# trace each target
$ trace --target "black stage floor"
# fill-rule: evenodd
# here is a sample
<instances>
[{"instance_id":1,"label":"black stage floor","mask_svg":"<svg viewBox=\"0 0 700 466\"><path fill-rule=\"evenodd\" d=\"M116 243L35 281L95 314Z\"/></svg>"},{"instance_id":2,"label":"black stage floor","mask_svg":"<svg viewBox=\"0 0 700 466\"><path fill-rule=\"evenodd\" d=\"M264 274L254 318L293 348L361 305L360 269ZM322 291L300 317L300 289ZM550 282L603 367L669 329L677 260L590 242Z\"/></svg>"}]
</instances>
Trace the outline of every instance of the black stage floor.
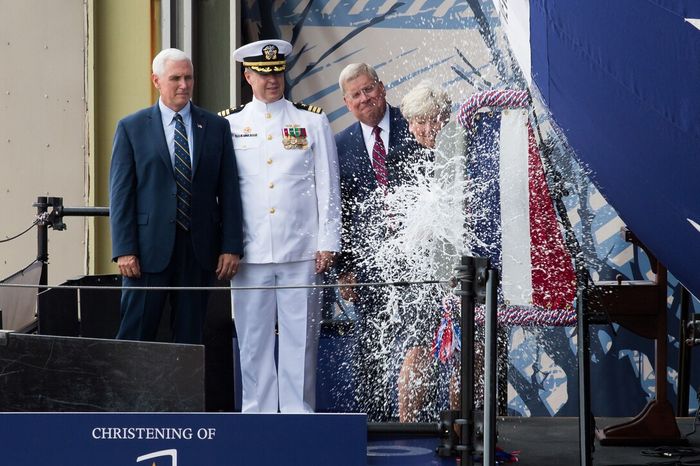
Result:
<instances>
[{"instance_id":1,"label":"black stage floor","mask_svg":"<svg viewBox=\"0 0 700 466\"><path fill-rule=\"evenodd\" d=\"M517 466L574 466L580 464L577 418L523 417L498 418L498 446L508 452L519 451ZM432 465L439 466L460 464L453 458L440 458L433 451L439 444L439 439L411 439L385 438L380 440L369 440L367 464L371 466L388 465L419 466ZM670 461L679 457L650 457L641 455L642 450L651 450L659 447L649 446L621 447L617 446L602 446L596 441L592 458L594 466L631 466L660 464L669 465L677 465L690 464ZM683 437L693 430L693 418L680 418L678 424ZM596 418L596 427L603 427L627 420L620 418ZM700 432L689 437L689 447L700 448ZM700 455L693 457L685 457L684 461L699 460Z\"/></svg>"},{"instance_id":2,"label":"black stage floor","mask_svg":"<svg viewBox=\"0 0 700 466\"><path fill-rule=\"evenodd\" d=\"M555 418L533 417L531 418L498 418L498 445L506 451L520 450L518 466L564 465L579 465L578 418ZM653 446L636 446L632 447L610 446L601 446L596 440L593 455L593 464L597 466L628 465L644 465L658 463L669 464L669 458L656 458L642 455L640 451L658 448ZM693 430L693 418L681 418L677 420L682 436L684 436ZM596 418L596 427L603 427L619 423L627 419L613 418ZM690 447L700 448L700 432L688 437Z\"/></svg>"}]
</instances>

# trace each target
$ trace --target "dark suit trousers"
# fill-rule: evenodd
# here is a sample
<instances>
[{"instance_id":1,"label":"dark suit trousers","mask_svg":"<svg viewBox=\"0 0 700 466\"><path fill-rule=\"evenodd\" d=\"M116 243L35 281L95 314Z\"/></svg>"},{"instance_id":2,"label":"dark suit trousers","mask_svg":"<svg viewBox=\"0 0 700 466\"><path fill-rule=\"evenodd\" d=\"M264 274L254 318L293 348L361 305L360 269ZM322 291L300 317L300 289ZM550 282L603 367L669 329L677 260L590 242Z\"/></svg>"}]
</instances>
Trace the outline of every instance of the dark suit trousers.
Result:
<instances>
[{"instance_id":1,"label":"dark suit trousers","mask_svg":"<svg viewBox=\"0 0 700 466\"><path fill-rule=\"evenodd\" d=\"M166 298L169 297L171 308L171 325L173 341L179 343L201 344L206 314L208 291L170 291L122 290L121 305L121 322L117 337L119 339L147 341L155 341L159 326ZM202 269L195 257L190 233L178 228L173 252L170 262L164 271L159 273L142 273L140 279L123 278L123 286L151 286L155 287L204 286L212 285L213 272Z\"/></svg>"},{"instance_id":2,"label":"dark suit trousers","mask_svg":"<svg viewBox=\"0 0 700 466\"><path fill-rule=\"evenodd\" d=\"M396 355L392 354L392 348L390 344L392 331L389 327L388 316L384 314L378 314L379 303L383 303L386 298L380 289L368 288L359 290L359 299L355 306L359 314L355 329L356 344L354 351L352 368L355 385L355 400L357 404L354 410L366 413L368 421L375 422L385 422L391 420L393 409L391 392L396 383L392 375L391 362Z\"/></svg>"}]
</instances>

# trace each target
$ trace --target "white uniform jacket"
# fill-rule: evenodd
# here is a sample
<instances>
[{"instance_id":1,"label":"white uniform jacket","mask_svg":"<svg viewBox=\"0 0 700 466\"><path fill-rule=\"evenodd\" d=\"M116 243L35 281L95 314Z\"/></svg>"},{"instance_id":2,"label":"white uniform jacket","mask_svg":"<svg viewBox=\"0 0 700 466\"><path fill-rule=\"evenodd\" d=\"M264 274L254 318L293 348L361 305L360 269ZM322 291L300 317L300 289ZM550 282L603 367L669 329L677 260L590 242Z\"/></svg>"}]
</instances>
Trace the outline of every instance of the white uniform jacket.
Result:
<instances>
[{"instance_id":1,"label":"white uniform jacket","mask_svg":"<svg viewBox=\"0 0 700 466\"><path fill-rule=\"evenodd\" d=\"M281 263L314 259L316 251L339 251L341 218L337 151L327 116L317 108L292 103L285 99L268 104L254 99L243 107L232 111L226 118L230 123L238 170L243 209L244 263Z\"/></svg>"}]
</instances>

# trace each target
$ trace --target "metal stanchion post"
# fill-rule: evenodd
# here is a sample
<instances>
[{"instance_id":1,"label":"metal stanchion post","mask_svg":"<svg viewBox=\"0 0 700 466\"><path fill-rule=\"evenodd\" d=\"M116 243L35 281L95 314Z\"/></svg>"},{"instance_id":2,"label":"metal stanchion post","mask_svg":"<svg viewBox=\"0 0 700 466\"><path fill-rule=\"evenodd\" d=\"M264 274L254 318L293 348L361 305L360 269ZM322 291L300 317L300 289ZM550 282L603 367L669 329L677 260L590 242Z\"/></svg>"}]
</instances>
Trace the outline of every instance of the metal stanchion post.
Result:
<instances>
[{"instance_id":1,"label":"metal stanchion post","mask_svg":"<svg viewBox=\"0 0 700 466\"><path fill-rule=\"evenodd\" d=\"M37 255L36 260L41 262L41 272L38 284L44 286L48 284L48 229L49 223L47 211L49 206L47 197L42 196L37 198L37 202L33 206L37 208ZM40 315L44 307L45 295L39 294L37 298L36 307L37 315Z\"/></svg>"},{"instance_id":2,"label":"metal stanchion post","mask_svg":"<svg viewBox=\"0 0 700 466\"><path fill-rule=\"evenodd\" d=\"M48 227L49 223L47 219L45 219L48 209L48 198L44 196L37 198L37 202L33 206L37 208L37 260L43 263L41 276L39 285L48 285L48 279L46 267L48 260Z\"/></svg>"},{"instance_id":3,"label":"metal stanchion post","mask_svg":"<svg viewBox=\"0 0 700 466\"><path fill-rule=\"evenodd\" d=\"M460 429L461 436L458 448L460 452L461 466L473 466L473 437L474 421L473 417L474 395L474 319L475 299L473 286L475 278L475 272L474 257L462 256L461 261L462 268L460 293L461 297L461 388L460 396L461 400L460 418L457 422L461 424Z\"/></svg>"},{"instance_id":4,"label":"metal stanchion post","mask_svg":"<svg viewBox=\"0 0 700 466\"><path fill-rule=\"evenodd\" d=\"M497 394L497 298L498 272L494 270L488 270L488 278L486 284L485 334L484 369L484 443L483 466L492 466L496 464L495 458L497 433L496 428Z\"/></svg>"},{"instance_id":5,"label":"metal stanchion post","mask_svg":"<svg viewBox=\"0 0 700 466\"><path fill-rule=\"evenodd\" d=\"M58 231L65 230L66 226L63 222L63 216L109 216L109 208L101 207L80 207L72 208L63 206L63 199L60 197L52 197L40 196L34 205L37 209L37 260L42 263L42 268L39 285L45 286L48 285L48 260L49 256L48 247L48 227ZM37 301L37 312L40 316L47 295L40 294ZM51 213L47 208L52 207Z\"/></svg>"},{"instance_id":6,"label":"metal stanchion post","mask_svg":"<svg viewBox=\"0 0 700 466\"><path fill-rule=\"evenodd\" d=\"M452 438L448 431L445 436L447 443L441 446L438 451L443 457L448 450L459 454L462 466L474 464L474 456L477 452L475 434L476 426L474 404L474 324L475 304L484 302L486 279L488 264L488 258L465 256L461 257L461 263L456 268L458 278L460 282L460 289L454 293L461 297L461 366L460 370L461 382L460 398L461 404L458 419L454 419L455 412L443 413L442 420L443 428L449 430L458 424L460 433L458 445L452 447Z\"/></svg>"},{"instance_id":7,"label":"metal stanchion post","mask_svg":"<svg viewBox=\"0 0 700 466\"><path fill-rule=\"evenodd\" d=\"M591 406L590 397L590 344L589 325L586 310L586 295L585 288L581 288L578 293L577 300L577 320L578 342L577 354L578 358L579 388L579 430L580 466L592 466L593 431Z\"/></svg>"}]
</instances>

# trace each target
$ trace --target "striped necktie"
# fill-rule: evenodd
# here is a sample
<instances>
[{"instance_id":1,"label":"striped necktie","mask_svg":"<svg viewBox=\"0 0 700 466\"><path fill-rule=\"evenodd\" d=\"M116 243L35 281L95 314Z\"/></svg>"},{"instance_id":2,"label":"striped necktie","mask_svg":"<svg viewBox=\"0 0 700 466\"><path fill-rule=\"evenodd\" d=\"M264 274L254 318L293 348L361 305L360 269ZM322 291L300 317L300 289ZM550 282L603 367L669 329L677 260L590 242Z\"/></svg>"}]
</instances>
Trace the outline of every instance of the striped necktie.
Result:
<instances>
[{"instance_id":1,"label":"striped necktie","mask_svg":"<svg viewBox=\"0 0 700 466\"><path fill-rule=\"evenodd\" d=\"M177 187L177 222L184 230L189 230L191 223L191 206L192 176L191 161L189 151L189 146L186 129L181 115L177 112L174 117L175 121L174 148L175 170L175 176Z\"/></svg>"},{"instance_id":2,"label":"striped necktie","mask_svg":"<svg viewBox=\"0 0 700 466\"><path fill-rule=\"evenodd\" d=\"M375 126L372 132L375 138L372 155L372 166L374 170L377 183L382 188L386 189L388 184L388 178L386 164L386 152L385 147L380 135L381 129L379 126Z\"/></svg>"}]
</instances>

